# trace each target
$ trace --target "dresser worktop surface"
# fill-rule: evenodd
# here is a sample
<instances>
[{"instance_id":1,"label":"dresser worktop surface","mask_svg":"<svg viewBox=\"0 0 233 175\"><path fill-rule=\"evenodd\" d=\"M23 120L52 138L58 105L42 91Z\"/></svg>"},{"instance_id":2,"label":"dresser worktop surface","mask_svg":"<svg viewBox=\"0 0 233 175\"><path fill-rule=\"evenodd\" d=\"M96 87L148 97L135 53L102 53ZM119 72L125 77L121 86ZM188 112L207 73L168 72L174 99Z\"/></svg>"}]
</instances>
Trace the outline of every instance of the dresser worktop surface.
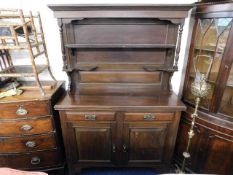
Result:
<instances>
[{"instance_id":1,"label":"dresser worktop surface","mask_svg":"<svg viewBox=\"0 0 233 175\"><path fill-rule=\"evenodd\" d=\"M120 96L115 96L113 95L109 96L105 96L83 95L70 95L68 94L55 105L55 109L63 110L80 110L78 109L85 110L119 110L130 109L130 108L142 110L141 109L149 110L147 109L153 110L164 111L171 110L181 111L186 109L185 105L184 105L174 93L170 93L172 94L164 94L152 96L126 96L128 95Z\"/></svg>"}]
</instances>

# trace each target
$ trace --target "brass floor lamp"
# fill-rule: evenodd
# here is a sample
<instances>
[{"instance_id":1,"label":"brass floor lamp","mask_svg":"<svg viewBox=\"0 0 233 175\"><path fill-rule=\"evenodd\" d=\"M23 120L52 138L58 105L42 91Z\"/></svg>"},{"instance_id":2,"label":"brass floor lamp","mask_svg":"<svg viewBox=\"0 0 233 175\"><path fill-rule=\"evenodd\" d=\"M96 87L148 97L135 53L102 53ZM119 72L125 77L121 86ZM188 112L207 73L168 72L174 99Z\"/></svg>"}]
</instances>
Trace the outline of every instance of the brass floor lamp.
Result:
<instances>
[{"instance_id":1,"label":"brass floor lamp","mask_svg":"<svg viewBox=\"0 0 233 175\"><path fill-rule=\"evenodd\" d=\"M183 157L184 157L181 168L182 169L178 170L178 173L184 173L185 171L185 164L187 159L190 158L190 154L189 151L192 139L194 135L194 128L196 120L196 118L198 115L197 111L200 103L201 99L207 97L211 88L210 84L206 81L208 76L209 76L211 65L212 67L212 61L213 61L211 57L203 55L198 55L200 56L203 58L203 57L207 57L209 59L208 64L209 62L208 68L206 73L200 73L200 71L196 68L196 64L194 62L194 68L196 75L195 79L191 85L191 92L195 97L195 109L191 116L192 118L191 126L189 131L188 134L188 142L185 150L183 153ZM198 56L196 57L196 61L198 60Z\"/></svg>"}]
</instances>

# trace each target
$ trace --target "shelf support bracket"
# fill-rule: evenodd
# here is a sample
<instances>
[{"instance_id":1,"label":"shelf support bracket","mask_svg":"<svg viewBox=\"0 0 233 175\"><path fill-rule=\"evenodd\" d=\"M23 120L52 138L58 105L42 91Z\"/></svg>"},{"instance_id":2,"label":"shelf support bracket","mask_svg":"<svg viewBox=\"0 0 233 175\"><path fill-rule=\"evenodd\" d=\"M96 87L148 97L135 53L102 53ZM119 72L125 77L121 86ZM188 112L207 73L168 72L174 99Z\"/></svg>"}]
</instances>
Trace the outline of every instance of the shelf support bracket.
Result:
<instances>
[{"instance_id":1,"label":"shelf support bracket","mask_svg":"<svg viewBox=\"0 0 233 175\"><path fill-rule=\"evenodd\" d=\"M177 41L175 53L175 61L173 67L174 70L178 71L178 64L179 58L180 48L182 35L183 31L183 27L184 23L180 23L178 31Z\"/></svg>"}]
</instances>

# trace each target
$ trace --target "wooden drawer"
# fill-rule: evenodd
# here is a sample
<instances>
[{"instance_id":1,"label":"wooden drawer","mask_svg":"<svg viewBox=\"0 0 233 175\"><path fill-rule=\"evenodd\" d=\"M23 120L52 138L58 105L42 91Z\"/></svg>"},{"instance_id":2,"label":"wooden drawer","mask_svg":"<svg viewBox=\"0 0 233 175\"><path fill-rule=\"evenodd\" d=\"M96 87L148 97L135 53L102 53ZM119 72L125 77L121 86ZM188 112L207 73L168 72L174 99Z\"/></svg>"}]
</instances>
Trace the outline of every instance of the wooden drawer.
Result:
<instances>
[{"instance_id":1,"label":"wooden drawer","mask_svg":"<svg viewBox=\"0 0 233 175\"><path fill-rule=\"evenodd\" d=\"M32 101L28 102L24 102L5 104L0 104L0 119L8 119L23 118L37 116L42 116L49 115L50 113L50 109L49 102L47 101L37 101L33 102Z\"/></svg>"},{"instance_id":2,"label":"wooden drawer","mask_svg":"<svg viewBox=\"0 0 233 175\"><path fill-rule=\"evenodd\" d=\"M65 113L67 114L67 120L72 121L114 121L115 119L115 113L113 112L69 112Z\"/></svg>"},{"instance_id":3,"label":"wooden drawer","mask_svg":"<svg viewBox=\"0 0 233 175\"><path fill-rule=\"evenodd\" d=\"M52 122L51 117L40 117L42 118L33 119L17 120L5 121L1 121L0 124L0 136L4 136L21 135L40 134L53 131L53 126Z\"/></svg>"},{"instance_id":4,"label":"wooden drawer","mask_svg":"<svg viewBox=\"0 0 233 175\"><path fill-rule=\"evenodd\" d=\"M60 152L56 151L44 151L42 152L38 152L23 154L2 155L0 155L0 167L9 167L19 169L32 169L47 168L61 165L62 164L62 160Z\"/></svg>"},{"instance_id":5,"label":"wooden drawer","mask_svg":"<svg viewBox=\"0 0 233 175\"><path fill-rule=\"evenodd\" d=\"M0 136L0 154L3 153L16 153L32 151L39 150L46 150L56 148L56 142L54 134L47 134L45 135L26 136L22 137L15 137L1 138Z\"/></svg>"},{"instance_id":6,"label":"wooden drawer","mask_svg":"<svg viewBox=\"0 0 233 175\"><path fill-rule=\"evenodd\" d=\"M173 119L174 115L174 113L125 113L125 117L124 120L127 121L171 121Z\"/></svg>"}]
</instances>

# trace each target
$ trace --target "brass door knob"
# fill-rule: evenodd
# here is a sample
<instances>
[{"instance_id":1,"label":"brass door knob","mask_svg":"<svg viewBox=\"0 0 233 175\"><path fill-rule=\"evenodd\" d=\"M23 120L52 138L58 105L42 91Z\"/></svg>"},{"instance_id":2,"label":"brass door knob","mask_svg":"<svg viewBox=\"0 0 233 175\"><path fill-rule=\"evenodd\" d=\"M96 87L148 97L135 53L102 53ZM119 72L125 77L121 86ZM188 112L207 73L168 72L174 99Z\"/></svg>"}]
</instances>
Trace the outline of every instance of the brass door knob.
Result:
<instances>
[{"instance_id":1,"label":"brass door knob","mask_svg":"<svg viewBox=\"0 0 233 175\"><path fill-rule=\"evenodd\" d=\"M21 106L16 110L16 114L20 116L26 115L28 112L26 109Z\"/></svg>"},{"instance_id":2,"label":"brass door knob","mask_svg":"<svg viewBox=\"0 0 233 175\"><path fill-rule=\"evenodd\" d=\"M32 130L33 127L30 125L26 124L22 126L21 129L23 131L28 131Z\"/></svg>"},{"instance_id":3,"label":"brass door knob","mask_svg":"<svg viewBox=\"0 0 233 175\"><path fill-rule=\"evenodd\" d=\"M39 157L32 157L31 162L32 165L36 165L40 163L40 161L41 161Z\"/></svg>"},{"instance_id":4,"label":"brass door knob","mask_svg":"<svg viewBox=\"0 0 233 175\"><path fill-rule=\"evenodd\" d=\"M36 146L36 142L34 141L28 141L25 143L26 147L30 148L34 148Z\"/></svg>"}]
</instances>

